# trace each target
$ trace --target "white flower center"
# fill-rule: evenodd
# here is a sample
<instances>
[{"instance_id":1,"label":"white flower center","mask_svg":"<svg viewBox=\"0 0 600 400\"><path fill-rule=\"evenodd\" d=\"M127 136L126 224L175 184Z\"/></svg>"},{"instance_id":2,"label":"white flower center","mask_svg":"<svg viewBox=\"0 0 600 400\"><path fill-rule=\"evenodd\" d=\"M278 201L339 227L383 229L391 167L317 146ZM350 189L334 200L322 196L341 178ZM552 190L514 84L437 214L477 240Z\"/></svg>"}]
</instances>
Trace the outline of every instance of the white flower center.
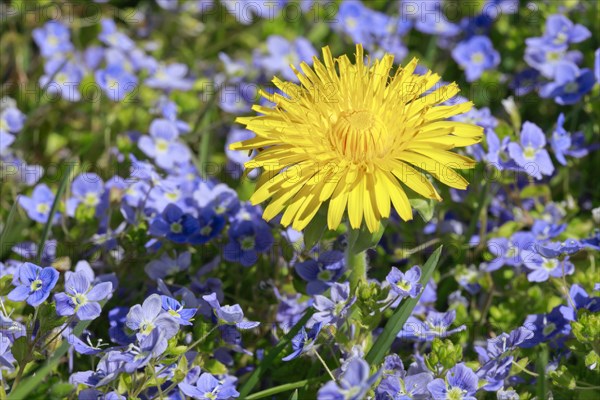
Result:
<instances>
[{"instance_id":1,"label":"white flower center","mask_svg":"<svg viewBox=\"0 0 600 400\"><path fill-rule=\"evenodd\" d=\"M88 192L85 196L83 201L86 206L91 207L95 207L99 202L100 201L98 197L97 193L92 192Z\"/></svg>"},{"instance_id":2,"label":"white flower center","mask_svg":"<svg viewBox=\"0 0 600 400\"><path fill-rule=\"evenodd\" d=\"M476 52L471 55L471 62L475 64L481 64L484 60L484 56L482 52Z\"/></svg>"},{"instance_id":3,"label":"white flower center","mask_svg":"<svg viewBox=\"0 0 600 400\"><path fill-rule=\"evenodd\" d=\"M38 203L36 207L36 211L41 214L46 214L48 213L50 209L50 205L47 203Z\"/></svg>"}]
</instances>

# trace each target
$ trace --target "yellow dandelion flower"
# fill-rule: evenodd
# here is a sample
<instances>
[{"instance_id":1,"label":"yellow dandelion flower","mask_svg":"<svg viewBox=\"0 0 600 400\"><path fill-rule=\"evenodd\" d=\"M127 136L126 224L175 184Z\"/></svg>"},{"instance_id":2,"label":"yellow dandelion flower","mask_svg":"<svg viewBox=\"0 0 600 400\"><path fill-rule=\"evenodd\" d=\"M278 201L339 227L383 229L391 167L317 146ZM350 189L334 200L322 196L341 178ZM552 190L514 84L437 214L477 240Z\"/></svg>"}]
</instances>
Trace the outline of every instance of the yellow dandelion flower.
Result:
<instances>
[{"instance_id":1,"label":"yellow dandelion flower","mask_svg":"<svg viewBox=\"0 0 600 400\"><path fill-rule=\"evenodd\" d=\"M439 105L457 94L459 90L455 83L440 87L428 93L441 78L432 72L416 75L417 58L391 75L394 56L388 53L372 64L365 64L362 45L357 45L355 65L344 55L334 60L328 47L323 48L323 64L316 56L312 68L304 62L300 66L301 72L292 66L301 85L274 79L273 83L284 95L261 92L262 96L275 104L272 108L256 105L252 109L262 115L238 118L237 122L241 123L256 134L254 138L230 145L233 150L258 150L256 157L244 165L248 169L263 168L250 202L257 204L270 200L262 216L268 221L282 212L281 224L301 231L313 219L321 206L327 207L327 224L330 229L337 229L346 213L352 229L360 229L363 219L370 232L379 230L381 220L389 217L392 205L403 220L412 220L412 211L404 186L426 198L442 200L425 173L429 174L447 186L464 190L469 183L454 170L472 168L475 162L470 158L451 152L451 148L471 145L481 140L482 128L470 124L445 120L449 117L469 111L473 104L468 102L452 105Z\"/></svg>"}]
</instances>

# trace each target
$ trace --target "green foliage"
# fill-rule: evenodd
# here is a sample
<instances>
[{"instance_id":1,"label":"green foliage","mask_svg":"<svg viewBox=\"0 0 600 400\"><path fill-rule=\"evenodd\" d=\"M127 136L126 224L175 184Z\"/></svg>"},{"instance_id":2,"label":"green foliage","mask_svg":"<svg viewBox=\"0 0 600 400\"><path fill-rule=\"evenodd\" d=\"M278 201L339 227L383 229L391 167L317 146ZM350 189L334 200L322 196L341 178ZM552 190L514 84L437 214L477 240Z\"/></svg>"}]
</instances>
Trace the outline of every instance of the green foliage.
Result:
<instances>
[{"instance_id":1,"label":"green foliage","mask_svg":"<svg viewBox=\"0 0 600 400\"><path fill-rule=\"evenodd\" d=\"M441 365L445 369L449 369L461 361L463 356L462 346L453 344L450 340L442 340L436 337L431 344L431 351L425 358L425 362L427 366L431 371L436 372L438 371L438 365Z\"/></svg>"}]
</instances>

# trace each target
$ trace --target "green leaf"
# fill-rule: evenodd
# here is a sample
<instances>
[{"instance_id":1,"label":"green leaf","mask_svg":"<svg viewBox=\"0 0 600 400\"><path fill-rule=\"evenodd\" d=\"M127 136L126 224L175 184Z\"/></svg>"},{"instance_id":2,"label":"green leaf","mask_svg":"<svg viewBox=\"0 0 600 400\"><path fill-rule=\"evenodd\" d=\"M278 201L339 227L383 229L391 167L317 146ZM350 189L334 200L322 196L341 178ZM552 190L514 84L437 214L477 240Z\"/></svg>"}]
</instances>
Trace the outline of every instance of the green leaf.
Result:
<instances>
[{"instance_id":1,"label":"green leaf","mask_svg":"<svg viewBox=\"0 0 600 400\"><path fill-rule=\"evenodd\" d=\"M298 400L298 392L297 388L291 396L290 396L289 400Z\"/></svg>"},{"instance_id":2,"label":"green leaf","mask_svg":"<svg viewBox=\"0 0 600 400\"><path fill-rule=\"evenodd\" d=\"M565 365L561 365L555 370L549 372L548 377L552 380L555 385L560 387L565 388L572 390L577 386L576 380L572 373L569 371Z\"/></svg>"},{"instance_id":3,"label":"green leaf","mask_svg":"<svg viewBox=\"0 0 600 400\"><path fill-rule=\"evenodd\" d=\"M547 198L551 198L551 194L550 189L547 185L529 185L521 190L520 194L520 198L522 199L542 197Z\"/></svg>"},{"instance_id":4,"label":"green leaf","mask_svg":"<svg viewBox=\"0 0 600 400\"><path fill-rule=\"evenodd\" d=\"M593 350L592 350L586 355L585 360L585 366L589 369L593 370L600 371L600 356Z\"/></svg>"},{"instance_id":5,"label":"green leaf","mask_svg":"<svg viewBox=\"0 0 600 400\"><path fill-rule=\"evenodd\" d=\"M50 389L50 394L52 398L62 399L63 398L67 398L69 393L74 390L74 385L67 383L55 383L54 385L53 383L51 390Z\"/></svg>"},{"instance_id":6,"label":"green leaf","mask_svg":"<svg viewBox=\"0 0 600 400\"><path fill-rule=\"evenodd\" d=\"M352 253L357 254L372 247L376 246L379 242L385 230L387 224L387 220L383 220L381 223L380 228L377 232L371 233L363 224L360 229L350 229L348 233L348 248Z\"/></svg>"},{"instance_id":7,"label":"green leaf","mask_svg":"<svg viewBox=\"0 0 600 400\"><path fill-rule=\"evenodd\" d=\"M36 259L38 264L40 263L45 244L49 236L50 232L53 222L56 211L60 202L61 197L66 188L67 184L71 177L71 173L74 167L75 163L67 163L67 168L65 173L61 180L51 208L49 214L48 220L45 225L43 231L41 240L38 246L38 250Z\"/></svg>"},{"instance_id":8,"label":"green leaf","mask_svg":"<svg viewBox=\"0 0 600 400\"><path fill-rule=\"evenodd\" d=\"M227 367L216 359L209 359L203 364L204 369L214 375L223 375L227 373L228 371Z\"/></svg>"},{"instance_id":9,"label":"green leaf","mask_svg":"<svg viewBox=\"0 0 600 400\"><path fill-rule=\"evenodd\" d=\"M304 230L303 234L305 247L307 249L311 249L322 237L327 227L327 220L326 213L322 207L313 219Z\"/></svg>"},{"instance_id":10,"label":"green leaf","mask_svg":"<svg viewBox=\"0 0 600 400\"><path fill-rule=\"evenodd\" d=\"M11 273L0 278L0 296L6 296L13 289L12 282L13 276Z\"/></svg>"},{"instance_id":11,"label":"green leaf","mask_svg":"<svg viewBox=\"0 0 600 400\"><path fill-rule=\"evenodd\" d=\"M268 370L279 355L287 346L291 339L295 336L314 313L314 309L309 309L305 314L283 338L279 343L266 354L245 383L241 387L239 391L240 393L240 398L249 398L248 396L250 392L259 381L263 374Z\"/></svg>"},{"instance_id":12,"label":"green leaf","mask_svg":"<svg viewBox=\"0 0 600 400\"><path fill-rule=\"evenodd\" d=\"M401 305L396 310L387 323L383 331L368 353L365 359L372 365L378 365L389 350L394 340L420 299L422 293L416 298L411 298L405 299ZM429 281L438 262L442 251L442 246L439 246L425 263L422 269L421 284L425 287Z\"/></svg>"},{"instance_id":13,"label":"green leaf","mask_svg":"<svg viewBox=\"0 0 600 400\"><path fill-rule=\"evenodd\" d=\"M26 336L21 336L15 340L11 349L13 356L21 368L23 362L27 359L29 350L29 345Z\"/></svg>"},{"instance_id":14,"label":"green leaf","mask_svg":"<svg viewBox=\"0 0 600 400\"><path fill-rule=\"evenodd\" d=\"M434 212L435 208L435 204L433 200L428 200L418 198L414 199L410 199L409 202L412 207L416 209L418 213L425 222L429 222L433 217Z\"/></svg>"},{"instance_id":15,"label":"green leaf","mask_svg":"<svg viewBox=\"0 0 600 400\"><path fill-rule=\"evenodd\" d=\"M38 317L40 321L40 332L43 333L49 332L65 323L67 317L59 317L56 312L56 307L54 303L43 303L40 307L38 311Z\"/></svg>"}]
</instances>

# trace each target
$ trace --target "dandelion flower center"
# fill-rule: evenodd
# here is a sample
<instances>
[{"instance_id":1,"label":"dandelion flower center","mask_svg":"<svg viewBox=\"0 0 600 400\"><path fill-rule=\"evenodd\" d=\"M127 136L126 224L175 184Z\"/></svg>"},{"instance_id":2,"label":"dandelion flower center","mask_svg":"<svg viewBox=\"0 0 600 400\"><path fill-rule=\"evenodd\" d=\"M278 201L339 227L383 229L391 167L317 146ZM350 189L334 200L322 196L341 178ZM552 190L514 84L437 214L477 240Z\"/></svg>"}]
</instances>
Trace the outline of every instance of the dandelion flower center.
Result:
<instances>
[{"instance_id":1,"label":"dandelion flower center","mask_svg":"<svg viewBox=\"0 0 600 400\"><path fill-rule=\"evenodd\" d=\"M385 152L385 145L384 140L388 134L385 124L375 115L371 111L361 110L357 111L350 111L341 113L332 127L329 137L333 149L343 156L354 163L380 156Z\"/></svg>"}]
</instances>

